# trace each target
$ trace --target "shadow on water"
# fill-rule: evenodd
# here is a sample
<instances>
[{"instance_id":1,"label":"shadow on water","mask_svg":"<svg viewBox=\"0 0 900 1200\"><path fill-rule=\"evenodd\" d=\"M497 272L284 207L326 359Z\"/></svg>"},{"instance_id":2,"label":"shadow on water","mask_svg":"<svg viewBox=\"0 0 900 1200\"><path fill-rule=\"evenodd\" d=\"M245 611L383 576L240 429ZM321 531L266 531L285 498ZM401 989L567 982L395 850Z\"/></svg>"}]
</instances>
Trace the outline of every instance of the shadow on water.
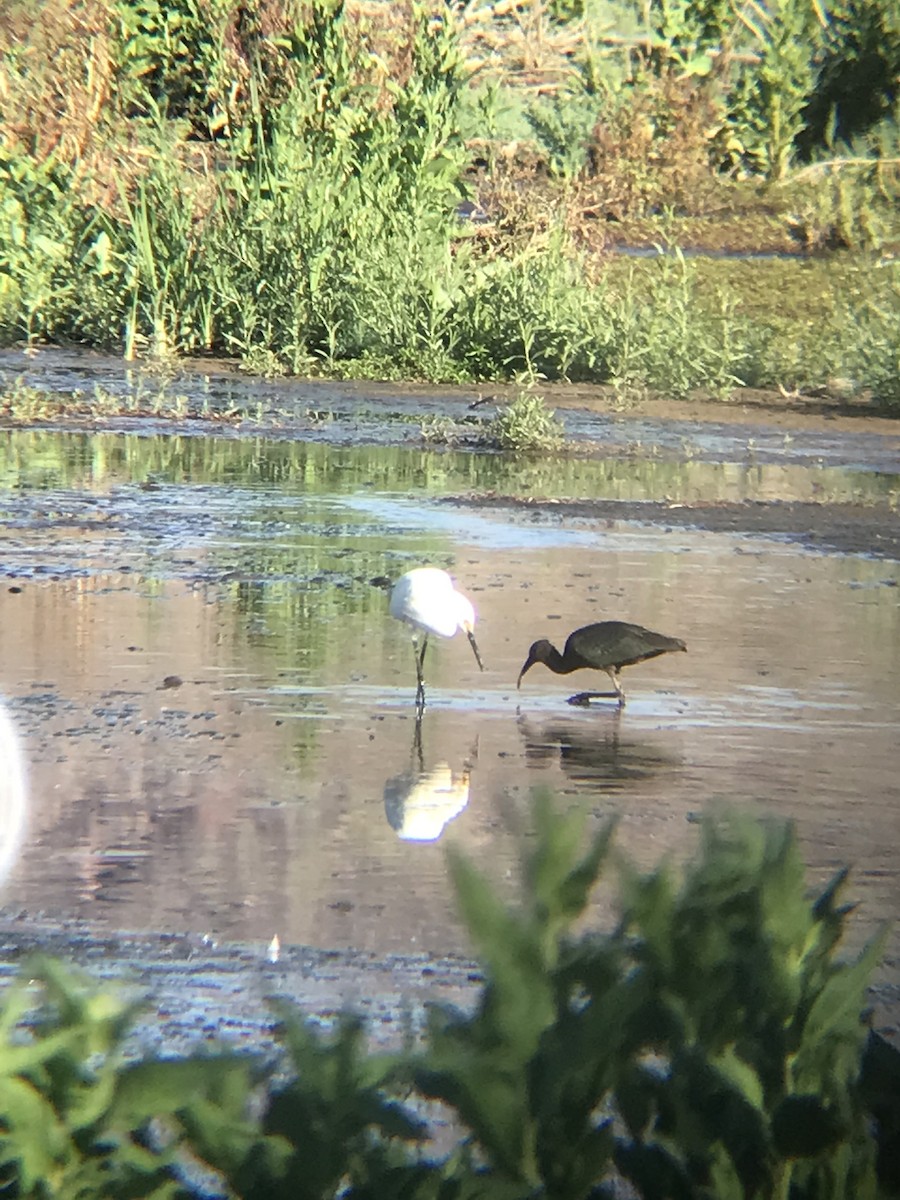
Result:
<instances>
[{"instance_id":1,"label":"shadow on water","mask_svg":"<svg viewBox=\"0 0 900 1200\"><path fill-rule=\"evenodd\" d=\"M900 720L900 569L895 562L822 554L736 534L510 515L439 502L474 488L612 495L804 493L822 478L819 468L618 461L514 466L496 457L395 447L341 448L247 440L7 432L0 476L0 682L30 766L30 816L2 898L14 910L85 921L95 930L192 931L215 938L356 948L378 954L468 952L447 880L444 846L457 845L512 899L532 787L545 786L564 804L583 804L595 822L617 814L621 848L643 868L694 851L697 812L720 802L796 820L813 883L850 862L863 937L898 906L896 733ZM608 617L635 621L687 641L688 651L627 669L627 708L570 709L571 680L533 671L519 693L515 683L529 642ZM435 642L429 658L428 705L417 723L408 630L388 617L385 581L424 561L449 568L476 606L483 676L463 638ZM836 495L889 485L885 476L835 472L828 480ZM896 936L884 969L898 981ZM598 920L610 919L608 895L593 908ZM577 689L602 682L580 672Z\"/></svg>"}]
</instances>

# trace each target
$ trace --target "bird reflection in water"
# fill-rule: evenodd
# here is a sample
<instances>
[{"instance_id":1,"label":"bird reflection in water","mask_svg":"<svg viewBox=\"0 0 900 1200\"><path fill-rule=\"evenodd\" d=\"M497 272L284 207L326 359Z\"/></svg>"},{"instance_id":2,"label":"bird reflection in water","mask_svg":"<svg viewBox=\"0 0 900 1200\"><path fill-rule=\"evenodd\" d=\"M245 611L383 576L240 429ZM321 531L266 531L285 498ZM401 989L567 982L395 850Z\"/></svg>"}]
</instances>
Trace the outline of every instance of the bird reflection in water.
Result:
<instances>
[{"instance_id":1,"label":"bird reflection in water","mask_svg":"<svg viewBox=\"0 0 900 1200\"><path fill-rule=\"evenodd\" d=\"M559 719L539 724L519 715L518 728L525 745L525 758L529 766L543 766L558 760L565 775L575 784L593 788L601 783L607 791L623 790L678 765L681 758L650 744L621 737L621 710L613 709L601 731L593 721L589 726L580 721Z\"/></svg>"},{"instance_id":2,"label":"bird reflection in water","mask_svg":"<svg viewBox=\"0 0 900 1200\"><path fill-rule=\"evenodd\" d=\"M469 801L470 761L466 761L461 772L454 773L448 763L442 760L426 771L422 746L422 710L417 714L409 768L404 772L385 781L384 789L384 805L388 823L402 840L431 843L439 838L448 824L463 811Z\"/></svg>"},{"instance_id":3,"label":"bird reflection in water","mask_svg":"<svg viewBox=\"0 0 900 1200\"><path fill-rule=\"evenodd\" d=\"M0 700L0 886L4 882L18 859L25 828L27 805L27 785L25 761L19 737L5 708Z\"/></svg>"}]
</instances>

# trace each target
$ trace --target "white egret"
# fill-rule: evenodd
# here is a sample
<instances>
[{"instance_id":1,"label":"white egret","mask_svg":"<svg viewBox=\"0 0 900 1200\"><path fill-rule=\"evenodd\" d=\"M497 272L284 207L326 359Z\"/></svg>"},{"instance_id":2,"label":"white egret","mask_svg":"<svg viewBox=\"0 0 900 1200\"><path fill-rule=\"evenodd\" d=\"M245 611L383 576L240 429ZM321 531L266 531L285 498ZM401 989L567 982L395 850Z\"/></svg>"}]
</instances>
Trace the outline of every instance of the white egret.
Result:
<instances>
[{"instance_id":1,"label":"white egret","mask_svg":"<svg viewBox=\"0 0 900 1200\"><path fill-rule=\"evenodd\" d=\"M461 592L457 591L449 574L438 568L425 567L413 569L401 576L392 589L389 610L391 615L411 626L417 677L416 703L420 707L425 704L423 666L429 633L451 638L460 630L466 633L480 670L484 669L474 635L475 613L472 604Z\"/></svg>"}]
</instances>

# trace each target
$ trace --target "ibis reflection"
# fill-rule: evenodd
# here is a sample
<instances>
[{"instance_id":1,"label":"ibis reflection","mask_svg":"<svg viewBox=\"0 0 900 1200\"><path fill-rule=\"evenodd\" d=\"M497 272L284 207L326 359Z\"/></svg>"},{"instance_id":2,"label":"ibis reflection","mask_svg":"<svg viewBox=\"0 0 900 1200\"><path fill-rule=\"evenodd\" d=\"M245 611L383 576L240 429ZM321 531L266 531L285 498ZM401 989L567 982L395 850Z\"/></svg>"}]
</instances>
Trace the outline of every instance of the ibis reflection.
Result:
<instances>
[{"instance_id":1,"label":"ibis reflection","mask_svg":"<svg viewBox=\"0 0 900 1200\"><path fill-rule=\"evenodd\" d=\"M622 710L617 708L609 713L606 720L593 719L589 722L560 719L540 723L518 716L518 728L525 745L525 761L533 767L558 761L565 775L577 786L592 788L602 785L605 791L624 790L675 766L680 762L680 756L662 749L657 745L639 741L622 735Z\"/></svg>"},{"instance_id":2,"label":"ibis reflection","mask_svg":"<svg viewBox=\"0 0 900 1200\"><path fill-rule=\"evenodd\" d=\"M384 805L388 823L401 839L409 841L432 842L439 838L448 824L463 811L469 801L470 762L466 760L460 772L454 772L447 762L441 760L426 770L422 742L423 713L419 712L416 721L409 766L407 770L386 780L384 787Z\"/></svg>"},{"instance_id":3,"label":"ibis reflection","mask_svg":"<svg viewBox=\"0 0 900 1200\"><path fill-rule=\"evenodd\" d=\"M25 828L27 801L27 787L25 761L19 737L4 705L0 702L0 887L5 882L19 856Z\"/></svg>"}]
</instances>

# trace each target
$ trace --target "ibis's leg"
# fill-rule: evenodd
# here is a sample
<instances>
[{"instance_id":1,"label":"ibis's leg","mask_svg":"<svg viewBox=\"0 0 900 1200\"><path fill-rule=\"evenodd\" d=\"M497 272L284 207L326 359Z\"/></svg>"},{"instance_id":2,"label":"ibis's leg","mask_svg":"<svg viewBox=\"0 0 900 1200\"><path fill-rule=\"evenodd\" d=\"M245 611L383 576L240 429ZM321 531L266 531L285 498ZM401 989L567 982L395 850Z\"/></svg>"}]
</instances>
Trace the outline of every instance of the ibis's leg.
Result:
<instances>
[{"instance_id":1,"label":"ibis's leg","mask_svg":"<svg viewBox=\"0 0 900 1200\"><path fill-rule=\"evenodd\" d=\"M608 672L618 697L619 707L623 707L626 701L626 697L619 678L619 669L615 667L608 669Z\"/></svg>"}]
</instances>

